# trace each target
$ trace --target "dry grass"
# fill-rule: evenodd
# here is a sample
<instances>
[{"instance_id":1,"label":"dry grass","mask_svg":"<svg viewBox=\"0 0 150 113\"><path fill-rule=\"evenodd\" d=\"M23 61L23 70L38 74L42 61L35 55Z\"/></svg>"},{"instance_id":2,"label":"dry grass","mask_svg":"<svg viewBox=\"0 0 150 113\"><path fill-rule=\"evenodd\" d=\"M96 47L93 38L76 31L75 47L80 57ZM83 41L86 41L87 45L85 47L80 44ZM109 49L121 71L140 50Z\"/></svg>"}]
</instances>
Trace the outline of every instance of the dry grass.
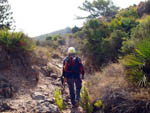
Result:
<instances>
[{"instance_id":1,"label":"dry grass","mask_svg":"<svg viewBox=\"0 0 150 113\"><path fill-rule=\"evenodd\" d=\"M150 88L142 88L133 86L131 83L126 80L125 70L121 64L110 64L101 71L103 72L98 72L88 78L87 86L89 90L90 96L91 94L92 101L93 101L104 96L105 92L107 92L107 90L117 90L119 89L126 90L126 91L131 97L132 98L138 100L150 100Z\"/></svg>"},{"instance_id":2,"label":"dry grass","mask_svg":"<svg viewBox=\"0 0 150 113\"><path fill-rule=\"evenodd\" d=\"M33 58L33 61L40 66L42 66L46 67L46 70L52 70L53 72L58 74L61 75L61 71L59 65L62 64L63 54L62 56L60 50L54 50L53 48L49 47L47 47L37 46L35 50L35 54L37 57L38 58Z\"/></svg>"},{"instance_id":3,"label":"dry grass","mask_svg":"<svg viewBox=\"0 0 150 113\"><path fill-rule=\"evenodd\" d=\"M123 66L119 64L110 64L110 65L104 68L102 72L99 72L95 73L95 75L88 78L88 83L87 83L90 95L91 95L92 101L96 100L97 99L102 97L105 91L109 88L109 89L113 89L116 90L114 89L124 88L128 86L128 84L126 80L123 78L125 78Z\"/></svg>"},{"instance_id":4,"label":"dry grass","mask_svg":"<svg viewBox=\"0 0 150 113\"><path fill-rule=\"evenodd\" d=\"M97 100L97 99L101 99L102 100L105 107L104 108L104 112L107 113L150 113L149 110L150 112L150 88L139 88L132 85L126 80L126 78L123 66L120 64L110 64L101 71L103 72L98 72L88 78L88 82L86 83L91 97L91 101L93 102Z\"/></svg>"},{"instance_id":5,"label":"dry grass","mask_svg":"<svg viewBox=\"0 0 150 113\"><path fill-rule=\"evenodd\" d=\"M132 90L130 93L131 97L135 100L147 100L148 101L149 100L150 102L150 88L139 88Z\"/></svg>"}]
</instances>

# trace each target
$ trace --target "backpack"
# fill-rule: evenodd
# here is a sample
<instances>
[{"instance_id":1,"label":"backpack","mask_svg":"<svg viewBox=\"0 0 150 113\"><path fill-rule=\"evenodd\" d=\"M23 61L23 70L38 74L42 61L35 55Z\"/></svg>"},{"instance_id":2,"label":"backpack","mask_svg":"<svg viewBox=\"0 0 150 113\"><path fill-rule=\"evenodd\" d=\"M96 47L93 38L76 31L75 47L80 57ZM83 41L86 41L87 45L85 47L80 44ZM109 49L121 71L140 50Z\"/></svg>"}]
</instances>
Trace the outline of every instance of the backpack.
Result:
<instances>
[{"instance_id":1,"label":"backpack","mask_svg":"<svg viewBox=\"0 0 150 113\"><path fill-rule=\"evenodd\" d=\"M72 56L70 57L66 57L64 61L64 71L72 74L80 74L80 69L81 65L80 61L81 62L80 58L76 56Z\"/></svg>"}]
</instances>

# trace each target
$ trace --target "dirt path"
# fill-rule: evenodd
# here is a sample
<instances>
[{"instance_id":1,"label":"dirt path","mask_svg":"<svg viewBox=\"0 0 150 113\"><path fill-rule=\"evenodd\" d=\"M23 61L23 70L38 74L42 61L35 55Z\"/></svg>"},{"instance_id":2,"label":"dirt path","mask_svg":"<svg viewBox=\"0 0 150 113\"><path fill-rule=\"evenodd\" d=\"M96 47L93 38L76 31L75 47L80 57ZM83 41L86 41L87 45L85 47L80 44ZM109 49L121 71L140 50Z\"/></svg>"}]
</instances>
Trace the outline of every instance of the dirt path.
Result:
<instances>
[{"instance_id":1,"label":"dirt path","mask_svg":"<svg viewBox=\"0 0 150 113\"><path fill-rule=\"evenodd\" d=\"M4 108L3 112L8 113L60 113L59 109L58 108L54 103L54 92L56 87L57 87L61 88L60 75L59 71L60 72L62 65L63 64L57 63L57 60L56 60L51 63L49 62L47 65L48 67L51 66L57 70L56 72L52 72L48 75L44 75L44 74L40 72L39 81L37 86L33 89L21 89L17 95L14 98L1 100L2 103L7 105L11 108L7 108L5 105L5 110ZM68 93L65 93L63 96L64 99L67 103L67 109L62 112L65 113L83 113L82 109L80 108L81 107L72 109L70 105L70 101L68 101L68 97L69 97ZM67 90L64 92L68 92L68 88L66 86L65 90ZM47 71L46 69L45 71Z\"/></svg>"}]
</instances>

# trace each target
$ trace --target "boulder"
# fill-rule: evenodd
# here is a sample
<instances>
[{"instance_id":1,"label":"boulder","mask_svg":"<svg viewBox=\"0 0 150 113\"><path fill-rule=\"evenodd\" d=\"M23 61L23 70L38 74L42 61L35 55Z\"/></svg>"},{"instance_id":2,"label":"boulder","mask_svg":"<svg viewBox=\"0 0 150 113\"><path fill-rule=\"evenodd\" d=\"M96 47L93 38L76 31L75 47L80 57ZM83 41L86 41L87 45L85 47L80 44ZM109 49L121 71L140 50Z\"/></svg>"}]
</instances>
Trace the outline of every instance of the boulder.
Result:
<instances>
[{"instance_id":1,"label":"boulder","mask_svg":"<svg viewBox=\"0 0 150 113\"><path fill-rule=\"evenodd\" d=\"M52 72L53 74L53 70L48 67L49 66L45 66L41 68L42 71L44 75L49 77L51 74Z\"/></svg>"},{"instance_id":2,"label":"boulder","mask_svg":"<svg viewBox=\"0 0 150 113\"><path fill-rule=\"evenodd\" d=\"M60 113L60 111L56 105L52 104L51 103L47 101L48 102L44 101L46 102L42 102L38 104L37 103L36 109L35 107L33 111L37 113Z\"/></svg>"},{"instance_id":3,"label":"boulder","mask_svg":"<svg viewBox=\"0 0 150 113\"><path fill-rule=\"evenodd\" d=\"M51 77L55 79L59 78L57 77L59 76L55 73L51 73L50 76Z\"/></svg>"},{"instance_id":4,"label":"boulder","mask_svg":"<svg viewBox=\"0 0 150 113\"><path fill-rule=\"evenodd\" d=\"M31 96L33 100L44 100L45 99L45 95L44 97L43 94L39 92L34 92L34 94L33 92Z\"/></svg>"}]
</instances>

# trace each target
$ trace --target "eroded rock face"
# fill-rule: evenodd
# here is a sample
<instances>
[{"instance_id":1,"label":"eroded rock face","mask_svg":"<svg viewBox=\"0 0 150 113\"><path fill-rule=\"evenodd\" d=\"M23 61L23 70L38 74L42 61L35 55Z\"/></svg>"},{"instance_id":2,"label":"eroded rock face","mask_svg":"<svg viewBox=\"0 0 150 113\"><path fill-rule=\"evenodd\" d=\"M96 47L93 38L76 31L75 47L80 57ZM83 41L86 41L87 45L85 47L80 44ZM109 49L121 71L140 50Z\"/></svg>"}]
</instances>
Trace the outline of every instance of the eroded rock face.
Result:
<instances>
[{"instance_id":1,"label":"eroded rock face","mask_svg":"<svg viewBox=\"0 0 150 113\"><path fill-rule=\"evenodd\" d=\"M10 111L14 110L6 103L0 102L0 112L7 112L5 111L12 110Z\"/></svg>"},{"instance_id":2,"label":"eroded rock face","mask_svg":"<svg viewBox=\"0 0 150 113\"><path fill-rule=\"evenodd\" d=\"M0 103L2 99L5 102L1 104L0 105L0 112L8 112L13 113L60 113L60 112L54 101L54 93L56 86L60 86L59 75L56 70L60 68L56 66L55 66L50 62L53 67L55 68L53 68L49 67L47 63L50 63L46 61L46 64L41 65L35 64L30 63L30 59L24 54L11 53L4 51L0 49L0 54L1 52L0 57L2 57L2 61L0 58L0 64L4 70L3 69L2 71L0 66ZM12 62L8 62L9 66L1 63L5 61L5 62L10 61ZM6 98L12 98L10 99L5 99ZM1 78L2 76L3 78L2 80ZM14 95L15 92L15 96L12 95Z\"/></svg>"},{"instance_id":3,"label":"eroded rock face","mask_svg":"<svg viewBox=\"0 0 150 113\"><path fill-rule=\"evenodd\" d=\"M0 98L11 98L13 96L14 90L13 86L5 79L4 78L0 78Z\"/></svg>"},{"instance_id":4,"label":"eroded rock face","mask_svg":"<svg viewBox=\"0 0 150 113\"><path fill-rule=\"evenodd\" d=\"M1 46L0 49L0 70L8 69L10 67L10 63L8 54L4 49L3 50Z\"/></svg>"}]
</instances>

